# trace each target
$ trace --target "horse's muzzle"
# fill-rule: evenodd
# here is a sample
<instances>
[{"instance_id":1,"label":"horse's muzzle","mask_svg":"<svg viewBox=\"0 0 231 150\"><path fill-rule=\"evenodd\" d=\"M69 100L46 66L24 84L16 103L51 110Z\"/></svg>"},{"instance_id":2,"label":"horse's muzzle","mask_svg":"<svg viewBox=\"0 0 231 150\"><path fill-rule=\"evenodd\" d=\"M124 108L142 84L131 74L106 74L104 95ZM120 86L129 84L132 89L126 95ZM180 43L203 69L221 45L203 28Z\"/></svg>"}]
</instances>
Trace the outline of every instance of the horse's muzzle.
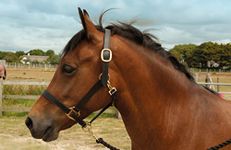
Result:
<instances>
[{"instance_id":1,"label":"horse's muzzle","mask_svg":"<svg viewBox=\"0 0 231 150\"><path fill-rule=\"evenodd\" d=\"M58 138L58 131L56 130L55 129L50 122L51 121L45 121L47 122L41 121L36 121L36 119L32 119L31 117L27 117L25 121L26 126L27 126L30 131L32 136L37 139L42 139L42 140L47 142L55 140Z\"/></svg>"}]
</instances>

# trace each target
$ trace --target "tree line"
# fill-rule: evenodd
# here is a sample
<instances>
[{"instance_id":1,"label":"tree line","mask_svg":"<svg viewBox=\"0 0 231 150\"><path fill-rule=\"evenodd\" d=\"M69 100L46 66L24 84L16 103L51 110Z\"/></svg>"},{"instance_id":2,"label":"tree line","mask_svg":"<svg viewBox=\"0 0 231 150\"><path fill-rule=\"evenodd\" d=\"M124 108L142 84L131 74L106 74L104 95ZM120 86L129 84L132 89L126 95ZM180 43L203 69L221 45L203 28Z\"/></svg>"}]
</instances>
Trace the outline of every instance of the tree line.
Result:
<instances>
[{"instance_id":1,"label":"tree line","mask_svg":"<svg viewBox=\"0 0 231 150\"><path fill-rule=\"evenodd\" d=\"M56 64L58 64L59 63L60 55L55 54L54 50L49 50L45 51L40 49L33 49L28 52L20 51L13 52L5 51L0 51L0 59L6 60L6 61L11 63L13 62L20 63L21 60L23 56L27 55L29 53L30 55L45 56L49 56L46 62L43 63Z\"/></svg>"},{"instance_id":2,"label":"tree line","mask_svg":"<svg viewBox=\"0 0 231 150\"><path fill-rule=\"evenodd\" d=\"M231 69L231 43L225 44L221 44L210 42L206 42L199 45L191 44L176 45L175 47L170 50L170 53L175 56L178 60L187 66L191 68L213 68L211 67L222 69ZM58 64L60 59L60 55L55 54L54 50L49 50L45 51L40 49L33 49L26 53L26 52L22 51L10 52L6 52L0 51L0 59L4 59L8 62L15 62L19 63L24 55L30 54L31 55L46 56L50 56L49 57L45 63L54 64Z\"/></svg>"},{"instance_id":3,"label":"tree line","mask_svg":"<svg viewBox=\"0 0 231 150\"><path fill-rule=\"evenodd\" d=\"M170 50L170 53L175 56L178 60L186 65L191 68L212 68L227 69L231 69L231 43L225 44L220 44L212 42L206 42L199 45L191 44L176 45L175 47Z\"/></svg>"}]
</instances>

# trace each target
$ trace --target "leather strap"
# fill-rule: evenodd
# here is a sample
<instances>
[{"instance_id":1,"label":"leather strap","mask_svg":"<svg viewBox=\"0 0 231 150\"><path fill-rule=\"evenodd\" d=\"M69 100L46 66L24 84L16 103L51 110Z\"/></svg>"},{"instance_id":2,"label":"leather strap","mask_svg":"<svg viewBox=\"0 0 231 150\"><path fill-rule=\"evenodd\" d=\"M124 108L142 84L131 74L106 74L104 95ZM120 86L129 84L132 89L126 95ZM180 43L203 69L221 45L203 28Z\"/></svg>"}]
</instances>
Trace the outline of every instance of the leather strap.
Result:
<instances>
[{"instance_id":1,"label":"leather strap","mask_svg":"<svg viewBox=\"0 0 231 150\"><path fill-rule=\"evenodd\" d=\"M111 101L110 99L111 102L102 109L101 110L100 112L93 117L89 123L91 124L94 120L98 118L103 112L111 106L112 106L113 103L115 99L116 95L116 93L113 93L113 95L111 95Z\"/></svg>"},{"instance_id":2,"label":"leather strap","mask_svg":"<svg viewBox=\"0 0 231 150\"><path fill-rule=\"evenodd\" d=\"M46 90L45 90L42 95L42 96L51 102L55 104L65 113L69 113L70 109L67 107L56 98Z\"/></svg>"},{"instance_id":3,"label":"leather strap","mask_svg":"<svg viewBox=\"0 0 231 150\"><path fill-rule=\"evenodd\" d=\"M70 114L70 116L77 122L75 123L79 123L82 127L84 127L86 126L86 122L81 119L75 114L71 112L71 109L70 109L63 104L56 98L46 90L45 90L42 95L42 96L51 102L55 104L66 114Z\"/></svg>"},{"instance_id":4,"label":"leather strap","mask_svg":"<svg viewBox=\"0 0 231 150\"><path fill-rule=\"evenodd\" d=\"M111 31L109 29L105 29L104 40L104 48L110 48L110 43Z\"/></svg>"},{"instance_id":5,"label":"leather strap","mask_svg":"<svg viewBox=\"0 0 231 150\"><path fill-rule=\"evenodd\" d=\"M103 86L105 86L106 88L107 82L109 78L108 74L109 62L103 62L102 67L102 74L101 79ZM104 40L104 45L103 49L109 49L110 47L110 41L111 31L109 29L105 29ZM106 52L104 52L103 55L104 59L105 58L111 57L107 55L111 55Z\"/></svg>"},{"instance_id":6,"label":"leather strap","mask_svg":"<svg viewBox=\"0 0 231 150\"><path fill-rule=\"evenodd\" d=\"M72 113L72 110L66 106L62 103L56 98L46 90L45 90L42 95L48 100L57 105L63 112L67 114L83 127L87 124L81 119L79 117L76 113ZM83 108L83 107L90 99L102 86L100 79L99 81L95 83L85 96L81 99L79 103L73 107L71 108L75 110L75 112L80 112L80 109Z\"/></svg>"},{"instance_id":7,"label":"leather strap","mask_svg":"<svg viewBox=\"0 0 231 150\"><path fill-rule=\"evenodd\" d=\"M91 88L87 93L80 101L76 106L75 104L75 108L78 110L79 110L84 107L84 106L91 98L102 86L102 84L100 80L98 80Z\"/></svg>"}]
</instances>

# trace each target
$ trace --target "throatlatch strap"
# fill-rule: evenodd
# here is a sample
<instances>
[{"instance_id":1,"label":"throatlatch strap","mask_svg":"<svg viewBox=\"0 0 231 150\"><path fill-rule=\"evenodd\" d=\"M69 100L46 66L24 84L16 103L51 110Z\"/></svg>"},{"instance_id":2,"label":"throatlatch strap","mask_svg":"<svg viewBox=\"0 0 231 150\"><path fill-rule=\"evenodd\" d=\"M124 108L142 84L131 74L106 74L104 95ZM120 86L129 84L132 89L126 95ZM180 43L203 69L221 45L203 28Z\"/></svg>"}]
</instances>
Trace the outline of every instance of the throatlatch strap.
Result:
<instances>
[{"instance_id":1,"label":"throatlatch strap","mask_svg":"<svg viewBox=\"0 0 231 150\"><path fill-rule=\"evenodd\" d=\"M111 102L103 108L97 115L93 117L89 123L91 124L94 120L98 118L103 112L111 106L112 106L112 102Z\"/></svg>"},{"instance_id":2,"label":"throatlatch strap","mask_svg":"<svg viewBox=\"0 0 231 150\"><path fill-rule=\"evenodd\" d=\"M83 109L83 107L90 99L99 89L103 86L100 80L98 80L92 87L88 92L80 101L75 107L76 109L80 110L82 107Z\"/></svg>"},{"instance_id":3,"label":"throatlatch strap","mask_svg":"<svg viewBox=\"0 0 231 150\"><path fill-rule=\"evenodd\" d=\"M111 100L108 101L112 101L102 109L101 110L98 114L95 115L97 116L95 116L91 119L89 123L91 123L89 124L93 123L93 121L99 117L103 112L111 106L112 106L116 97L117 93L116 91L112 96L111 94Z\"/></svg>"}]
</instances>

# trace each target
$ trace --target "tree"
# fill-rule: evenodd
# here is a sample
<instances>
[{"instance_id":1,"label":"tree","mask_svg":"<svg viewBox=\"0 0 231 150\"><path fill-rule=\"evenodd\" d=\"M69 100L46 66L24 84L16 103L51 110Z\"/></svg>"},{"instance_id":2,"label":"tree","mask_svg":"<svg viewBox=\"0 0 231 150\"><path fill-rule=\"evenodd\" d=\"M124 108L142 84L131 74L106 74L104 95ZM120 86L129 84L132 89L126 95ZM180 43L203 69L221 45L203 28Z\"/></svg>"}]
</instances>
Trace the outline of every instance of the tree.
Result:
<instances>
[{"instance_id":1,"label":"tree","mask_svg":"<svg viewBox=\"0 0 231 150\"><path fill-rule=\"evenodd\" d=\"M6 52L4 52L0 51L0 59L4 59L4 58L6 54Z\"/></svg>"},{"instance_id":2,"label":"tree","mask_svg":"<svg viewBox=\"0 0 231 150\"><path fill-rule=\"evenodd\" d=\"M25 52L23 51L18 51L15 53L17 57L21 57L21 56L25 55Z\"/></svg>"},{"instance_id":3,"label":"tree","mask_svg":"<svg viewBox=\"0 0 231 150\"><path fill-rule=\"evenodd\" d=\"M2 59L4 59L8 62L18 62L19 60L19 59L15 53L11 52L6 52L4 58Z\"/></svg>"},{"instance_id":4,"label":"tree","mask_svg":"<svg viewBox=\"0 0 231 150\"><path fill-rule=\"evenodd\" d=\"M46 56L50 56L51 57L55 55L55 52L52 50L47 50L46 52Z\"/></svg>"},{"instance_id":5,"label":"tree","mask_svg":"<svg viewBox=\"0 0 231 150\"><path fill-rule=\"evenodd\" d=\"M54 55L50 57L49 57L47 61L51 64L58 64L60 60L60 56L58 55Z\"/></svg>"},{"instance_id":6,"label":"tree","mask_svg":"<svg viewBox=\"0 0 231 150\"><path fill-rule=\"evenodd\" d=\"M39 49L34 49L29 51L30 55L36 55L41 56L45 56L46 54L43 50Z\"/></svg>"},{"instance_id":7,"label":"tree","mask_svg":"<svg viewBox=\"0 0 231 150\"><path fill-rule=\"evenodd\" d=\"M197 47L196 45L192 44L185 44L183 45L177 45L172 49L170 51L171 54L176 57L179 61L184 63L189 66L191 66L192 60L192 56Z\"/></svg>"},{"instance_id":8,"label":"tree","mask_svg":"<svg viewBox=\"0 0 231 150\"><path fill-rule=\"evenodd\" d=\"M172 49L171 48L170 53L180 60L180 61L185 63L188 64L189 67L203 67L207 68L208 67L207 64L208 61L218 63L220 68L226 67L230 68L231 64L231 43L227 44L221 44L210 42L205 42L198 46L193 44L177 45Z\"/></svg>"}]
</instances>

